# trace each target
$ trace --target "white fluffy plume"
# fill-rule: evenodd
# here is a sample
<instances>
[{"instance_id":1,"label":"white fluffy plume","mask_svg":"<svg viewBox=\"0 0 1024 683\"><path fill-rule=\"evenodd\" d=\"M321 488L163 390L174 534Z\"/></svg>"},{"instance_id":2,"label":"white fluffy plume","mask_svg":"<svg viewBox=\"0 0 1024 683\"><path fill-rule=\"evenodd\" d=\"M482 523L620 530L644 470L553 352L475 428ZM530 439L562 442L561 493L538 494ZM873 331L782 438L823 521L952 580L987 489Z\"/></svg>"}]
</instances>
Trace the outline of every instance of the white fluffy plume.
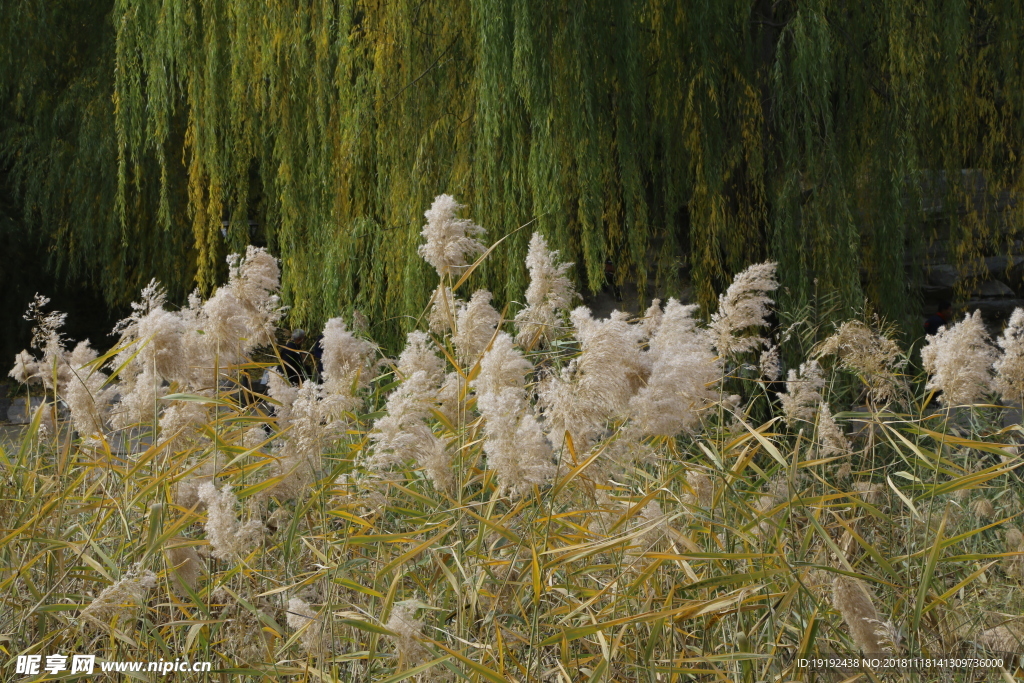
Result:
<instances>
[{"instance_id":1,"label":"white fluffy plume","mask_svg":"<svg viewBox=\"0 0 1024 683\"><path fill-rule=\"evenodd\" d=\"M358 338L349 331L341 318L333 318L326 323L321 341L323 373L323 390L324 400L330 403L328 411L335 416L344 411L352 411L361 405L362 401L356 394L361 390L367 388L373 378L375 346L366 340Z\"/></svg>"},{"instance_id":2,"label":"white fluffy plume","mask_svg":"<svg viewBox=\"0 0 1024 683\"><path fill-rule=\"evenodd\" d=\"M249 552L261 537L263 528L259 520L251 520L244 525L240 525L233 509L238 500L227 485L218 491L212 482L206 481L199 487L198 496L206 504L208 517L205 527L214 557L224 559L235 559Z\"/></svg>"},{"instance_id":3,"label":"white fluffy plume","mask_svg":"<svg viewBox=\"0 0 1024 683\"><path fill-rule=\"evenodd\" d=\"M366 463L370 469L381 470L414 459L439 490L450 490L455 480L445 442L433 433L426 420L437 405L438 394L444 378L443 365L433 350L433 345L424 333L415 332L408 334L408 343L397 364L397 371L402 383L388 396L385 415L375 422L370 438L374 445L373 454Z\"/></svg>"},{"instance_id":4,"label":"white fluffy plume","mask_svg":"<svg viewBox=\"0 0 1024 683\"><path fill-rule=\"evenodd\" d=\"M669 300L651 339L649 348L650 376L645 384L630 401L630 409L641 436L661 435L672 436L692 429L697 425L701 411L717 399L717 386L722 376L721 360L717 360L708 333L697 326L692 314L698 307L694 305L685 306L674 298Z\"/></svg>"},{"instance_id":5,"label":"white fluffy plume","mask_svg":"<svg viewBox=\"0 0 1024 683\"><path fill-rule=\"evenodd\" d=\"M573 263L558 263L558 251L549 250L546 239L539 233L534 233L530 243L526 263L531 279L525 295L527 306L516 315L515 322L518 332L517 342L528 347L538 340L548 341L558 334L558 327L563 324L559 314L567 310L576 294L566 273Z\"/></svg>"},{"instance_id":6,"label":"white fluffy plume","mask_svg":"<svg viewBox=\"0 0 1024 683\"><path fill-rule=\"evenodd\" d=\"M642 327L628 324L628 314L616 310L607 320L594 320L588 307L579 307L569 314L582 348L580 355L558 374L547 379L541 387L540 396L553 440L560 444L565 432L569 432L580 449L602 431L608 420L626 417L631 398L646 380L649 370L641 353Z\"/></svg>"},{"instance_id":7,"label":"white fluffy plume","mask_svg":"<svg viewBox=\"0 0 1024 683\"><path fill-rule=\"evenodd\" d=\"M792 427L799 421L814 423L816 412L822 402L821 390L825 388L825 381L820 367L817 361L812 360L800 365L799 370L789 369L786 385L787 392L779 396L786 420Z\"/></svg>"},{"instance_id":8,"label":"white fluffy plume","mask_svg":"<svg viewBox=\"0 0 1024 683\"><path fill-rule=\"evenodd\" d=\"M428 326L431 331L439 335L443 334L454 328L456 318L460 305L465 303L456 300L451 289L442 283L438 287L433 294L428 319Z\"/></svg>"},{"instance_id":9,"label":"white fluffy plume","mask_svg":"<svg viewBox=\"0 0 1024 683\"><path fill-rule=\"evenodd\" d=\"M451 195L443 194L436 197L430 209L425 212L427 223L423 228L421 234L426 240L418 249L420 256L436 269L441 278L456 275L468 265L467 258L484 252L485 248L475 237L484 234L485 230L468 219L458 219L455 213L463 207Z\"/></svg>"},{"instance_id":10,"label":"white fluffy plume","mask_svg":"<svg viewBox=\"0 0 1024 683\"><path fill-rule=\"evenodd\" d=\"M1024 396L1024 309L1016 308L1013 313L1003 333L997 340L997 344L1003 352L994 364L995 376L995 388L1007 401L1020 402Z\"/></svg>"},{"instance_id":11,"label":"white fluffy plume","mask_svg":"<svg viewBox=\"0 0 1024 683\"><path fill-rule=\"evenodd\" d=\"M478 397L477 406L485 420L485 433L484 450L487 455L489 468L496 471L500 489L519 496L529 492L534 485L541 485L551 478L555 472L550 445L545 438L530 408L525 385L526 376L532 371L532 366L513 345L512 338L506 333L500 332L481 361L480 373L474 383Z\"/></svg>"},{"instance_id":12,"label":"white fluffy plume","mask_svg":"<svg viewBox=\"0 0 1024 683\"><path fill-rule=\"evenodd\" d=\"M709 329L715 347L720 355L728 356L751 351L762 346L765 340L759 336L741 336L741 332L753 327L764 327L769 313L769 306L774 301L766 294L777 289L778 284L775 278L776 265L773 261L753 265L736 275L729 287L719 298L718 310L712 317Z\"/></svg>"},{"instance_id":13,"label":"white fluffy plume","mask_svg":"<svg viewBox=\"0 0 1024 683\"><path fill-rule=\"evenodd\" d=\"M456 331L452 337L460 362L469 366L477 360L483 352L494 335L495 329L500 322L501 316L489 303L492 297L491 292L484 290L477 290L466 305L459 310L456 323Z\"/></svg>"},{"instance_id":14,"label":"white fluffy plume","mask_svg":"<svg viewBox=\"0 0 1024 683\"><path fill-rule=\"evenodd\" d=\"M944 405L962 405L977 402L992 388L991 366L997 357L997 350L991 345L979 310L972 315L966 315L963 321L942 329L938 333L927 338L927 345L921 350L922 364L931 377L926 388L943 391L940 399Z\"/></svg>"}]
</instances>

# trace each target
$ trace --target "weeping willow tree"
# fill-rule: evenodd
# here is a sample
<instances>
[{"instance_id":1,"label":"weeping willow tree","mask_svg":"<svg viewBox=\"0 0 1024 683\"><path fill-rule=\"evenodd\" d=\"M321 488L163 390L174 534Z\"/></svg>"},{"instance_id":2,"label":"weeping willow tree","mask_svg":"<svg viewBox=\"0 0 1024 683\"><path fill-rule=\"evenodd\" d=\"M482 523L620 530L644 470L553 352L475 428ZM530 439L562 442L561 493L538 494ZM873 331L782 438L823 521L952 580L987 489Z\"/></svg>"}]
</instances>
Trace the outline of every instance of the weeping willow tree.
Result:
<instances>
[{"instance_id":1,"label":"weeping willow tree","mask_svg":"<svg viewBox=\"0 0 1024 683\"><path fill-rule=\"evenodd\" d=\"M295 324L313 324L354 306L394 335L424 308L435 278L415 253L424 208L442 191L455 195L494 239L510 235L481 270L478 281L507 303L521 298L525 273L521 265L531 231L539 230L577 266L576 277L592 290L603 284L605 258L642 289L673 293L686 267L699 302L713 310L716 292L736 272L754 260L778 259L783 306L801 306L822 290L838 298L842 316L865 305L895 321L917 313L915 258L930 237L922 228L922 188L971 168L983 172L988 193L1019 198L1024 188L1019 161L1024 133L1024 6L1015 0L894 0L890 2L612 0L538 3L521 0L373 0L285 2L274 0L96 0L86 3L11 0L0 6L7 41L2 56L5 129L2 148L27 222L47 236L58 270L92 272L112 302L123 301L154 273L180 294L195 285L208 290L222 275L223 255L250 242L266 244L283 259L285 290ZM975 202L971 183L945 182L946 206L968 206L950 214L953 251L962 265L1009 248L1014 235L991 216L991 203ZM1020 202L1002 220L1020 226Z\"/></svg>"}]
</instances>

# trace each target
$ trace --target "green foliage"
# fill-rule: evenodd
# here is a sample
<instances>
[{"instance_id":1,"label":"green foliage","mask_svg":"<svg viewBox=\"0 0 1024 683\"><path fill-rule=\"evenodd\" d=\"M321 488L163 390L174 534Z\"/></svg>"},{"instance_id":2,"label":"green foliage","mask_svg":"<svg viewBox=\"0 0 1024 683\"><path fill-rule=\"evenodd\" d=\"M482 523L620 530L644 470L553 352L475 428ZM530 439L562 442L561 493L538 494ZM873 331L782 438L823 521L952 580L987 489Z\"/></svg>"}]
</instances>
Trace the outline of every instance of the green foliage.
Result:
<instances>
[{"instance_id":1,"label":"green foliage","mask_svg":"<svg viewBox=\"0 0 1024 683\"><path fill-rule=\"evenodd\" d=\"M728 277L753 261L773 258L785 277L782 306L800 308L821 291L838 292L841 318L865 303L891 321L915 316L917 272L903 265L923 247L922 190L968 210L951 212L954 257L963 265L1007 247L987 204L973 203L974 182L937 184L940 172L959 179L962 169L982 169L990 191L1020 198L1024 55L1018 48L1024 8L1013 0L926 3L916 0L851 5L833 0L681 3L672 0L527 3L521 0L260 2L242 0L57 3L18 1L0 7L3 150L27 225L46 234L61 272L89 272L113 302L125 302L140 284L139 273L156 274L178 299L195 284L208 291L219 279L223 254L249 243L268 244L284 261L285 292L295 323L311 327L344 309L359 308L383 326L374 336L392 342L425 303L432 275L414 253L423 208L439 192L454 193L495 240L531 220L576 267L576 281L598 288L606 256L614 258L619 276L677 294L680 265L689 266L698 300L708 309ZM481 270L481 281L504 303L521 298L528 231L520 231ZM1020 201L1006 222L1020 224Z\"/></svg>"}]
</instances>

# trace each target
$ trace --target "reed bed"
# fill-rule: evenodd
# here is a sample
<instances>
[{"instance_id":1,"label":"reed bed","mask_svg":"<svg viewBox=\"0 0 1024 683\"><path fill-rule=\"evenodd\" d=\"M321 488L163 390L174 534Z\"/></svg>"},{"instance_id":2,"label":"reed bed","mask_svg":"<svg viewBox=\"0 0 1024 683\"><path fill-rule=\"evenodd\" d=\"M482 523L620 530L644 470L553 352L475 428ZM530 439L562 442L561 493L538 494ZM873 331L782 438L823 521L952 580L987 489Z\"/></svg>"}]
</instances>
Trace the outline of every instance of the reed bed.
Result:
<instances>
[{"instance_id":1,"label":"reed bed","mask_svg":"<svg viewBox=\"0 0 1024 683\"><path fill-rule=\"evenodd\" d=\"M462 287L489 251L453 199L441 196L428 213L421 255L438 270L438 290L399 358L384 358L359 315L331 320L324 329L322 371L300 383L287 382L273 341L281 317L278 262L258 248L230 259L231 280L206 300L196 295L179 311L167 306L156 282L146 289L113 349L103 355L61 338L62 317L34 302L35 351L21 354L11 375L46 400L21 434L0 446L0 646L8 656L2 678L13 680L16 655L84 653L106 660L212 661L212 673L174 675L182 680L449 681L572 681L1009 680L1022 675L1024 549L1018 424L1005 425L1006 403L1020 403L1021 311L995 346L970 316L929 340L921 356L928 375L911 376L908 356L877 321L853 321L826 331L782 381L778 347L801 326L767 329L775 264L755 265L737 277L706 324L693 306L656 302L637 320L621 313L600 321L574 303L566 268L537 234L527 260L532 285L516 316L493 308L487 291L460 298ZM1005 658L1003 669L808 670L801 657L861 655Z\"/></svg>"}]
</instances>

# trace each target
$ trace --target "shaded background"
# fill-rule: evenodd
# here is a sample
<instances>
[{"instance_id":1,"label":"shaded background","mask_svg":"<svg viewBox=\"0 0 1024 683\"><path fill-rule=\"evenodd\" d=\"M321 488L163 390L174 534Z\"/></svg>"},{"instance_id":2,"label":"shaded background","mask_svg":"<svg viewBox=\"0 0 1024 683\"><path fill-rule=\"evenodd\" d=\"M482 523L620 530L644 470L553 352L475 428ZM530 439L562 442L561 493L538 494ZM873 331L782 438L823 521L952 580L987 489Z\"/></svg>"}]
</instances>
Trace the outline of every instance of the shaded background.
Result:
<instances>
[{"instance_id":1,"label":"shaded background","mask_svg":"<svg viewBox=\"0 0 1024 683\"><path fill-rule=\"evenodd\" d=\"M415 255L424 213L436 193L453 193L493 241L514 231L469 284L491 288L499 306L521 299L528 275L522 264L531 230L539 230L576 265L572 274L583 291L599 292L609 257L636 310L647 297L685 294L713 311L717 293L743 266L768 258L779 260L781 308L825 322L875 312L918 337L922 312L946 295L963 304L1016 300L1021 220L1021 144L1024 139L1024 5L1014 1L845 3L837 0L687 2L651 0L528 3L523 0L290 2L238 0L84 0L9 0L0 7L0 242L7 251L2 278L3 358L25 345L25 326L19 319L33 290L45 291L70 312L71 335L97 337L153 276L165 283L174 302L196 287L208 291L225 277L224 256L253 242L280 256L292 324L316 329L326 318L359 308L374 324L374 338L393 346L427 302L437 275ZM952 269L940 278L928 273L931 263Z\"/></svg>"}]
</instances>

